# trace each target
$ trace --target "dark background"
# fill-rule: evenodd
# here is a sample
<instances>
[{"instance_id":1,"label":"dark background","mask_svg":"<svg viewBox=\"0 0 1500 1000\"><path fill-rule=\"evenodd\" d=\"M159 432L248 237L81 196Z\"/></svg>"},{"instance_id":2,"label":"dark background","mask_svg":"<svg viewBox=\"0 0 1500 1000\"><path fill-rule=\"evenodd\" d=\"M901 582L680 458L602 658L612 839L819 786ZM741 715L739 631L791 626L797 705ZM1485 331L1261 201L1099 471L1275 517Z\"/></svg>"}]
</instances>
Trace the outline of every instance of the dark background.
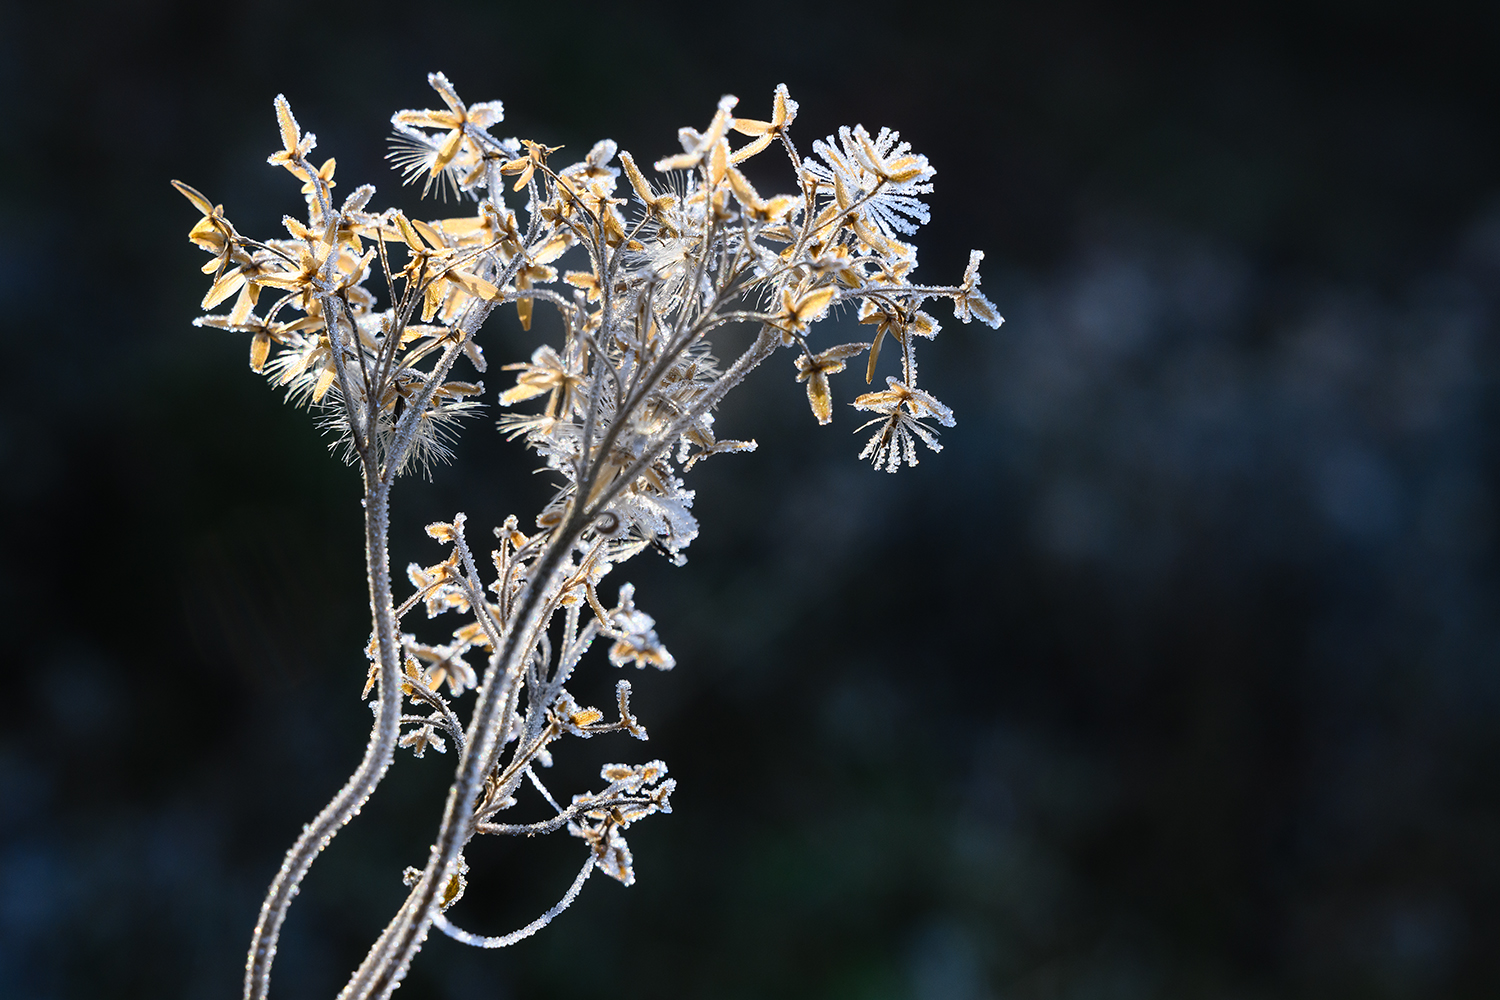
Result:
<instances>
[{"instance_id":1,"label":"dark background","mask_svg":"<svg viewBox=\"0 0 1500 1000\"><path fill-rule=\"evenodd\" d=\"M607 134L646 162L674 150L677 126L703 126L724 91L762 118L780 80L802 104L801 147L845 122L896 126L938 169L920 275L956 280L971 246L986 249L985 288L1009 321L999 332L952 322L925 354L924 382L959 413L943 452L892 478L857 461L853 411L818 429L784 358L776 358L721 412L721 433L759 439L758 454L714 459L693 475L703 533L684 570L644 557L625 571L680 663L671 675L631 675L651 744L600 740L561 747L557 791L580 789L602 760L664 757L681 783L674 812L631 831L640 883L627 890L601 877L541 936L499 954L431 940L402 997L1198 998L1500 996L1500 603L1497 599L1497 310L1500 306L1500 16L1491 4L1310 1L1275 5L1000 3L990 14L943 3L810 6L397 4L0 4L0 300L7 374L0 412L6 678L0 748L0 996L23 998L234 997L256 908L283 851L360 756L370 717L359 700L366 629L356 483L301 414L246 370L244 339L190 327L206 283L174 176L205 190L247 234L269 235L302 204L292 180L263 161L278 145L270 100L285 91L345 191L374 180L380 203L436 216L382 162L391 111L435 104L424 74L443 68L469 101L503 98L509 118L494 130L584 150ZM400 869L425 857L452 758L401 754L385 786L314 869L286 927L274 987L279 997L330 997L401 898ZM535 511L546 491L484 419L471 427L458 465L398 488L395 562L438 557L418 526L462 508L480 528ZM560 895L582 857L576 840L479 846L460 921L487 934L519 927ZM505 316L488 333L493 365L526 357L536 343ZM617 673L596 661L582 693L603 698ZM841 403L861 389L852 371L834 384Z\"/></svg>"}]
</instances>

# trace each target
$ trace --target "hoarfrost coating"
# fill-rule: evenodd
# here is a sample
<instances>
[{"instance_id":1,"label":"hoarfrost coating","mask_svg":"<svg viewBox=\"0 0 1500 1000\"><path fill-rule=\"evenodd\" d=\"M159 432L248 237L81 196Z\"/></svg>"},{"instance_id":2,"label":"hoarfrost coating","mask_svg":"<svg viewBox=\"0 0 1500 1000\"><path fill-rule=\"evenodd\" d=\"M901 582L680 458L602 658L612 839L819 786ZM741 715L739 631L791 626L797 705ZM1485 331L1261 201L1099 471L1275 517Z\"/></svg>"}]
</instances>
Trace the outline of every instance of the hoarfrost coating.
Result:
<instances>
[{"instance_id":1,"label":"hoarfrost coating","mask_svg":"<svg viewBox=\"0 0 1500 1000\"><path fill-rule=\"evenodd\" d=\"M915 343L941 330L925 303L949 298L956 318L998 327L1002 319L980 289L976 250L959 285L916 284L917 247L907 241L928 218L934 168L892 130L842 127L803 159L789 133L799 105L778 85L767 120L736 117L737 98L721 98L705 129L680 129L681 152L655 159L656 182L608 138L593 145L582 161L555 169L556 145L489 133L504 117L500 101L466 104L443 74L427 77L443 108L396 112L391 159L406 181L460 202L450 215L422 220L395 209L371 210L375 188L361 184L334 208L336 160L310 160L317 139L302 130L284 96L273 102L282 145L268 159L300 182L305 212L282 218L286 237L243 236L218 204L187 184L172 182L201 214L188 239L209 253L209 289L198 325L248 336L250 365L314 417L362 479L371 624L365 692L376 717L361 765L291 847L265 898L252 938L243 987L248 1000L265 997L283 920L312 862L376 789L401 746L418 756L455 749L456 769L428 858L404 876L410 892L340 994L347 998L389 997L432 928L479 948L504 947L531 935L569 906L594 868L629 886L636 878L625 830L669 806L675 783L663 762L605 765L602 790L573 793L564 807L539 777L560 738L620 732L645 740L624 679L608 712L579 703L566 687L596 638L608 639L610 663L670 670L676 662L626 582L609 608L600 594L604 578L635 555L653 549L679 564L700 529L683 476L702 459L755 449L755 441L719 438L713 411L752 369L780 349L791 351L815 421L833 421L833 376L862 353L867 384L883 362L899 372L851 401L877 427L860 456L889 471L918 462L918 443L940 451L936 425L954 427L954 412L918 383ZM490 397L504 410L498 428L539 455L555 491L530 522L504 516L482 572L462 512L426 527L441 557L406 567L412 593L396 601L387 541L391 487L400 474L452 460L454 440ZM520 931L491 936L456 927L443 913L468 890L465 853L479 836L532 836L564 830L584 842L586 862L560 902ZM540 302L561 317L562 343L539 345L527 360L500 366L516 383L495 396L477 377L490 370L477 335L496 308L509 307L528 331ZM738 166L776 146L788 157L790 190L764 197ZM847 305L873 332L869 342L817 345L817 324ZM553 813L550 820L514 824L497 818L517 804L525 782ZM402 626L419 604L431 621L452 613L460 620L446 637L423 636ZM455 705L476 692L465 723Z\"/></svg>"}]
</instances>

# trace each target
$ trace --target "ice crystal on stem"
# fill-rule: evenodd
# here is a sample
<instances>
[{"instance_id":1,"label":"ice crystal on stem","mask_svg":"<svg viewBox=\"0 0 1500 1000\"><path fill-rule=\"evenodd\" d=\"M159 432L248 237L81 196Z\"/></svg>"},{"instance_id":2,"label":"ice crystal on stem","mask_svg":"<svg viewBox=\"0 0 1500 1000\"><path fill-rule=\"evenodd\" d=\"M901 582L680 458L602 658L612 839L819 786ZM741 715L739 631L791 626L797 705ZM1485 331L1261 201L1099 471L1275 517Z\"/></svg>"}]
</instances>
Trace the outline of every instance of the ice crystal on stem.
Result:
<instances>
[{"instance_id":1,"label":"ice crystal on stem","mask_svg":"<svg viewBox=\"0 0 1500 1000\"><path fill-rule=\"evenodd\" d=\"M674 783L662 762L606 765L602 790L574 794L564 807L539 778L560 739L619 732L644 740L648 734L629 708L630 683L619 680L615 716L577 702L566 687L596 639L608 640L608 662L668 670L676 664L626 582L611 609L599 597L603 579L636 554L655 549L678 563L699 529L683 474L706 456L753 449L755 443L716 437L714 408L778 348L790 349L816 421L832 421L832 376L862 353L870 382L887 336L899 346L900 377L852 401L880 426L861 454L887 470L917 462L916 441L940 449L929 420L952 427L953 412L918 384L914 342L940 329L922 305L947 297L960 321L1002 322L980 290L976 250L959 286L914 284L916 248L905 241L926 219L934 169L893 131L848 127L812 146L819 160L800 158L789 132L799 110L784 85L776 88L769 120L735 118L736 98L722 97L704 130L682 128L679 152L655 160L656 182L609 139L595 144L582 161L558 168L550 161L560 147L489 132L503 117L500 101L466 105L442 73L428 76L442 109L397 111L392 159L407 181L471 200L449 217L421 220L394 209L370 210L375 188L365 184L334 205L334 159L313 164L314 135L302 132L284 96L273 102L282 145L268 159L299 181L305 212L284 218L285 237L250 238L236 230L220 206L186 184L173 181L201 215L188 238L211 255L205 310L232 301L228 312L201 316L199 325L248 335L250 366L309 410L363 479L371 624L367 685L376 721L361 765L292 846L264 901L246 964L245 997L264 998L285 912L314 859L373 792L400 748L456 756L456 770L428 858L404 875L411 892L342 991L351 1000L391 995L432 927L464 943L501 948L532 934L569 905L595 867L628 886L636 878L624 831L668 806ZM495 309L509 306L529 331L540 302L561 317L561 342L537 347L496 402L535 407L501 416L500 430L527 443L553 477L555 493L524 531L517 515L504 518L482 569L461 513L426 529L443 554L432 565L407 568L412 593L396 602L387 542L390 489L402 473L451 459L451 442L486 397L485 383L454 370L487 371L477 334ZM465 853L479 836L533 836L565 830L587 846L583 868L560 902L521 930L491 937L456 927L443 913L467 890ZM794 172L786 192L763 197L737 166L779 143ZM845 306L877 330L870 342L813 347L816 325ZM418 605L430 620L452 613L457 625L443 638L402 631ZM502 821L524 799L550 813L539 821ZM506 197L525 191L520 218ZM466 723L457 706L474 690ZM731 132L753 138L731 150Z\"/></svg>"}]
</instances>

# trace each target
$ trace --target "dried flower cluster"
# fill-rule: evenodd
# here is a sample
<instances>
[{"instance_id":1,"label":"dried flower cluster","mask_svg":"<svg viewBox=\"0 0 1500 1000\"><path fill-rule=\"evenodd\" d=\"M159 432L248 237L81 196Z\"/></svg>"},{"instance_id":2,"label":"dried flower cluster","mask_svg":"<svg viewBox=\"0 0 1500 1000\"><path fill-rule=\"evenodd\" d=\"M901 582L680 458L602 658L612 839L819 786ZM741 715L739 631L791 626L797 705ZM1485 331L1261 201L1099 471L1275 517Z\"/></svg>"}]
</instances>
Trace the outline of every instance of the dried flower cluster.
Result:
<instances>
[{"instance_id":1,"label":"dried flower cluster","mask_svg":"<svg viewBox=\"0 0 1500 1000\"><path fill-rule=\"evenodd\" d=\"M535 932L570 902L594 868L628 885L635 880L625 830L654 812L667 812L673 784L662 761L604 766L601 787L558 801L539 778L557 739L620 731L645 740L622 679L609 714L575 702L566 685L595 639L606 639L611 664L670 669L675 662L625 583L610 607L599 592L605 576L636 553L653 548L677 562L699 530L682 474L706 456L756 447L715 436L714 407L777 348L789 347L816 420L832 420L830 377L861 353L872 381L887 335L899 353L899 375L853 401L876 428L861 454L888 471L917 462L916 441L940 448L934 424L952 426L952 411L918 385L914 343L940 330L924 303L951 298L958 319L1002 322L979 288L977 250L958 286L914 284L915 248L905 241L926 218L934 169L893 132L844 127L800 158L789 134L798 105L778 86L769 120L737 118L734 97L723 97L704 130L680 129L681 152L656 161L658 184L608 139L565 168L549 162L558 147L490 135L503 113L499 102L465 105L442 74L428 77L444 108L396 113L393 160L409 180L470 199L472 213L427 221L369 208L375 189L365 184L335 203L334 159L314 164L315 137L302 132L283 96L274 101L283 146L268 159L301 182L306 218L284 217L287 238L257 240L242 235L208 197L173 182L202 214L189 239L211 254L205 310L233 300L229 312L202 316L198 324L250 335L250 364L318 416L363 475L372 630L367 698L376 693L374 730L360 767L290 849L263 905L247 963L245 997L264 998L281 925L300 882L320 851L371 795L400 746L422 755L454 747L457 769L426 867L407 869L409 895L340 995L385 998L397 987L432 926L468 944L501 948ZM487 370L475 335L493 309L509 303L528 330L539 300L561 315L561 343L538 347L497 402L534 408L501 417L500 428L538 453L556 480L556 494L525 530L514 515L503 520L483 573L470 547L463 513L427 528L446 555L406 571L414 591L398 605L393 596L387 541L389 495L397 475L447 459L460 423L480 409L484 384L453 376L456 363ZM587 858L573 886L553 909L515 933L489 938L455 927L443 914L466 887L464 853L477 835L529 836L565 830L585 843ZM775 146L790 156L794 191L763 198L739 165ZM809 340L813 324L846 305L875 330L869 341L816 348ZM451 612L459 621L447 638L431 643L401 629L419 605L430 619ZM552 812L542 822L502 822L528 784ZM757 333L726 368L713 351L748 326ZM466 725L454 708L471 688L477 693ZM520 193L523 222L505 199Z\"/></svg>"}]
</instances>

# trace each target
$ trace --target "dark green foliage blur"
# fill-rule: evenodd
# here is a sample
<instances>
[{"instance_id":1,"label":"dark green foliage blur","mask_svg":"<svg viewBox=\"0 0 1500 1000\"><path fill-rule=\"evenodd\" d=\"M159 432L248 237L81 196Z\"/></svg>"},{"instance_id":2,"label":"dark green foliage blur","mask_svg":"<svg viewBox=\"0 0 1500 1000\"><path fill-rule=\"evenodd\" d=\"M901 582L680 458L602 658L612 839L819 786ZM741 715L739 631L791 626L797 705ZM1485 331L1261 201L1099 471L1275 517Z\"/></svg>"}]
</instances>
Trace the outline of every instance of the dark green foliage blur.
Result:
<instances>
[{"instance_id":1,"label":"dark green foliage blur","mask_svg":"<svg viewBox=\"0 0 1500 1000\"><path fill-rule=\"evenodd\" d=\"M958 412L944 452L895 477L857 462L856 371L835 379L835 425L818 429L787 360L776 357L720 414L723 436L758 438L758 454L714 458L692 474L703 532L682 570L645 556L626 571L680 666L632 679L650 745L606 738L560 746L554 791L582 790L605 760L665 759L680 782L673 813L632 829L638 885L593 880L576 906L536 938L497 954L432 939L399 997L430 998L1478 998L1500 995L1500 623L1496 504L1500 494L1500 13L1483 3L1042 3L703 7L681 4L23 4L0 1L0 311L8 373L0 411L0 582L8 665L0 743L0 999L237 996L250 925L282 852L359 758L371 718L360 701L367 627L356 474L331 457L309 420L248 371L246 340L190 326L207 283L174 176L204 190L244 232L267 237L302 206L295 183L263 161L278 145L271 99L284 91L345 193L363 181L422 218L458 213L418 201L382 161L391 111L434 104L425 73L443 69L467 100L505 100L504 134L566 144L564 164L607 135L645 162L675 151L678 126L703 127L725 91L760 118L783 80L803 108L793 132L804 151L843 122L896 127L938 170L918 276L956 281L972 247L987 250L983 286L1009 321L999 332L951 321L926 356L922 381ZM332 996L402 897L401 868L425 859L452 761L401 753L386 784L313 870L286 928L272 989L286 999ZM463 509L480 531L513 512L528 520L547 494L530 458L484 421L472 423L456 464L396 489L395 565L440 557L419 526ZM459 923L491 935L523 925L561 894L583 857L577 840L477 845ZM536 343L506 312L488 330L489 400ZM617 673L598 656L579 695L606 701Z\"/></svg>"}]
</instances>

